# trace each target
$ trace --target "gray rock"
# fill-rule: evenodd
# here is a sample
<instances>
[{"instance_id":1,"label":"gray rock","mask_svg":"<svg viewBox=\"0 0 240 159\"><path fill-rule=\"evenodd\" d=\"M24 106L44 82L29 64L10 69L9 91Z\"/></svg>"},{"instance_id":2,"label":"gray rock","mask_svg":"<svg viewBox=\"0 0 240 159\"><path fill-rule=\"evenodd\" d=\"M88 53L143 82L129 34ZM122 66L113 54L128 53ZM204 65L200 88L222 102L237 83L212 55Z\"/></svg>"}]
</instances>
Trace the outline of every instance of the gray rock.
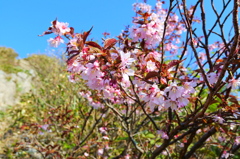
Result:
<instances>
[{"instance_id":1,"label":"gray rock","mask_svg":"<svg viewBox=\"0 0 240 159\"><path fill-rule=\"evenodd\" d=\"M19 72L15 74L14 73L8 74L1 70L0 71L0 111L4 111L9 106L13 106L19 102L20 98L20 96L24 94L30 92L28 91L32 90L32 85L33 81L36 77L36 74L34 70L32 69L30 69L29 65L26 60L21 60L21 64L23 65L25 70L28 70L29 73L21 72Z\"/></svg>"}]
</instances>

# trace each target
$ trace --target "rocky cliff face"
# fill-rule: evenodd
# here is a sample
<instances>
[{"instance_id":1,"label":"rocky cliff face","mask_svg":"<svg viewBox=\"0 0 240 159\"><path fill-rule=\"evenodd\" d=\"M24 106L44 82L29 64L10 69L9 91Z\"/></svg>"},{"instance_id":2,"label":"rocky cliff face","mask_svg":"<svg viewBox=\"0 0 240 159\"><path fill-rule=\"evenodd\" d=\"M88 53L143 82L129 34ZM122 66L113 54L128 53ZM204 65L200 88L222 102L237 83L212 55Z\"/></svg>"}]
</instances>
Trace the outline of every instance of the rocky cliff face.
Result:
<instances>
[{"instance_id":1,"label":"rocky cliff face","mask_svg":"<svg viewBox=\"0 0 240 159\"><path fill-rule=\"evenodd\" d=\"M32 86L34 78L36 78L36 74L34 70L32 69L31 68L27 61L23 60L18 60L18 66L21 71L13 73L7 73L2 70L0 70L0 111L5 111L8 106L13 106L17 104L20 100L20 96L32 90Z\"/></svg>"}]
</instances>

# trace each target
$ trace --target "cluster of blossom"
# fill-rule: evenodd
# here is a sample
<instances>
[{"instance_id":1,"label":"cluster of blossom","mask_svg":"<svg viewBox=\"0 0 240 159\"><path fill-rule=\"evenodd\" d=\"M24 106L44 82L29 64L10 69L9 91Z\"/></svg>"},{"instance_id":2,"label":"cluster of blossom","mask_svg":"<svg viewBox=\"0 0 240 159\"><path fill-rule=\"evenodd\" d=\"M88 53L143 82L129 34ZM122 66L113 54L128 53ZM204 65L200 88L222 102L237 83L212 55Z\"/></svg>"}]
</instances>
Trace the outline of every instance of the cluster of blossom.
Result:
<instances>
[{"instance_id":1,"label":"cluster of blossom","mask_svg":"<svg viewBox=\"0 0 240 159\"><path fill-rule=\"evenodd\" d=\"M211 72L207 74L206 73L207 79L211 85L212 85L217 82L219 75L219 73ZM200 74L200 81L204 81L203 76L204 75Z\"/></svg>"},{"instance_id":2,"label":"cluster of blossom","mask_svg":"<svg viewBox=\"0 0 240 159\"><path fill-rule=\"evenodd\" d=\"M127 115L126 105L130 108L137 101L144 104L146 110L151 113L158 111L165 111L169 108L176 111L188 105L195 90L197 80L192 79L188 76L184 67L180 65L182 60L174 60L162 63L163 55L161 49L157 51L153 49L157 44L161 43L164 27L164 22L167 14L166 10L162 9L162 2L156 3L156 12L152 11L150 6L144 3L140 3L134 4L134 9L141 17L135 17L134 26L129 29L129 35L132 39L125 40L122 33L118 40L114 39L108 39L104 40L104 48L92 41L86 41L87 37L91 30L82 34L74 34L72 29L68 27L68 23L63 23L55 20L47 33L54 33L58 36L54 39L47 40L51 46L56 47L63 42L62 36L68 37L69 41L67 44L67 51L69 58L67 62L68 66L68 71L73 74L69 76L69 80L73 82L80 76L84 80L89 89L94 90L94 93L90 91L81 91L80 95L88 100L89 104L96 109L103 108L106 103L101 101L106 101L112 104L117 104L122 113ZM164 43L164 51L177 52L180 34L184 31L183 26L177 15L173 14L169 17L165 35L166 37ZM213 86L218 80L222 67L217 70L206 73L207 81ZM240 84L240 80L232 78L226 82L227 88L236 89ZM97 150L98 155L104 157L104 152L110 149L107 143ZM106 127L102 127L98 129L101 132L103 141L109 140ZM225 121L223 117L214 115L212 119L222 125ZM159 129L156 133L164 139L169 139L167 133ZM224 43L209 44L209 50L212 51ZM201 52L199 57L202 63L206 58L205 53ZM238 146L240 142L240 137L236 137L235 142ZM205 81L201 73L199 81L203 82ZM218 138L219 142L225 140L225 136ZM119 49L114 45L118 42L121 43ZM240 112L233 112L236 119ZM174 74L182 77L176 80ZM196 46L198 42L195 38L193 42ZM202 130L198 129L197 134L201 134ZM176 38L175 45L171 40ZM223 155L227 156L229 154L225 151ZM178 146L183 147L185 143L182 143ZM135 113L140 114L138 109ZM203 130L204 133L210 130ZM136 11L139 7L140 11ZM85 156L89 155L85 152ZM180 67L175 67L177 65Z\"/></svg>"},{"instance_id":3,"label":"cluster of blossom","mask_svg":"<svg viewBox=\"0 0 240 159\"><path fill-rule=\"evenodd\" d=\"M149 88L149 89L148 93L142 92L144 91L139 92L140 97L144 100L142 101L148 102L148 106L150 107L151 112L153 112L155 107L158 106L158 110L167 110L167 108L171 108L174 110L178 110L176 109L181 108L188 105L189 101L190 94L195 92L195 89L192 87L195 87L196 83L194 82L186 82L182 85L184 86L178 86L176 82L172 82L168 87L166 87L164 91L161 91L156 84L151 85Z\"/></svg>"},{"instance_id":4,"label":"cluster of blossom","mask_svg":"<svg viewBox=\"0 0 240 159\"><path fill-rule=\"evenodd\" d=\"M105 107L104 106L103 104L98 101L94 101L92 97L91 96L92 93L90 91L82 92L84 91L78 93L84 98L87 99L87 100L92 107L96 109L101 108Z\"/></svg>"},{"instance_id":5,"label":"cluster of blossom","mask_svg":"<svg viewBox=\"0 0 240 159\"><path fill-rule=\"evenodd\" d=\"M54 38L51 38L47 41L49 42L51 47L55 47L56 48L62 43L64 43L64 41L61 36L66 34L66 33L70 32L70 28L67 26L70 24L56 21L56 23L52 23L51 31L56 35L57 35L57 37L53 39Z\"/></svg>"},{"instance_id":6,"label":"cluster of blossom","mask_svg":"<svg viewBox=\"0 0 240 159\"><path fill-rule=\"evenodd\" d=\"M161 42L164 30L164 21L166 20L167 12L167 11L162 8L162 3L160 0L156 5L156 10L151 10L151 6L145 3L137 3L133 4L135 12L143 16L141 17L134 17L135 21L133 21L134 25L129 29L130 33L129 35L133 40L133 42L138 42L140 39L140 41L145 40L146 47L154 47L160 43ZM174 33L177 35L181 35L183 31L185 31L183 24L179 21L179 17L175 14L171 15L173 16L169 16L168 20L168 24L166 28L165 35L167 37ZM166 42L164 50L167 51L171 51L171 53L177 53L178 46L176 44L180 43L180 42L179 38L174 38L172 37L166 40L169 42ZM173 43L173 39L176 39L175 44ZM140 9L139 11L136 9Z\"/></svg>"},{"instance_id":7,"label":"cluster of blossom","mask_svg":"<svg viewBox=\"0 0 240 159\"><path fill-rule=\"evenodd\" d=\"M133 83L139 90L137 91L138 95L142 97L141 99L146 102L152 113L157 105L159 110L165 110L170 107L174 110L186 106L189 102L190 93L194 93L194 89L195 83L187 81L182 83L171 82L172 74L172 67L171 67L165 71L167 75L165 77L161 77L161 83L167 88L159 90L159 85L155 84L159 78L155 77L151 79L154 84L150 84L138 77L144 78L145 71L146 72L150 73L159 71L162 54L156 51L152 51L147 54L136 49L129 51L124 51L119 48L110 53L109 60L100 58L102 54L101 50L97 53L93 53L90 46L82 46L83 40L82 36L79 34L73 34L67 23L59 22L55 20L49 30L59 36L63 36L61 35L72 37L67 44L67 51L71 56L68 65L68 71L74 74L68 78L72 81L75 81L77 75L79 75L85 80L87 85L90 89L99 91L94 96L98 96L99 98L103 97L110 100L113 104L120 104L127 102L130 106L135 100L128 98L122 98L127 92L132 95L135 93L131 86L130 77L137 75L136 71L142 70L139 75L133 78ZM165 10L158 8L158 15L154 13L151 13L150 20L149 22L161 26L160 21L163 22L165 18L164 14ZM95 108L103 107L102 103L93 99L91 96L91 92L87 91L80 94L87 99L91 105ZM167 28L166 35L170 35L173 30L176 26L171 29L170 25ZM178 17L175 15L169 17L174 21L178 21ZM156 41L150 33L148 39L151 40ZM140 8L145 8L143 3ZM156 6L161 7L160 2ZM159 37L158 42L162 39ZM124 92L121 87L125 88ZM177 34L181 34L180 30ZM170 85L165 81L169 81ZM161 30L158 27L157 30ZM175 24L177 23L170 23Z\"/></svg>"}]
</instances>

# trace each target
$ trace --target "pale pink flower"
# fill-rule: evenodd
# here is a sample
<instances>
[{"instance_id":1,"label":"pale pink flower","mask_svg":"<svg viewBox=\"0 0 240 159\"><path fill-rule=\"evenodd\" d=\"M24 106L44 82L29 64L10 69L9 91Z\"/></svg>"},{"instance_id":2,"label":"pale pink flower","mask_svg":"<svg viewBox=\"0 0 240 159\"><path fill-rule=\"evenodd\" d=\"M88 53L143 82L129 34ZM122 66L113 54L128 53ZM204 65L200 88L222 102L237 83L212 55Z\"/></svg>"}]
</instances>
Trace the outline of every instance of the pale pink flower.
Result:
<instances>
[{"instance_id":1,"label":"pale pink flower","mask_svg":"<svg viewBox=\"0 0 240 159\"><path fill-rule=\"evenodd\" d=\"M237 136L235 140L235 144L238 145L240 144L240 136Z\"/></svg>"},{"instance_id":2,"label":"pale pink flower","mask_svg":"<svg viewBox=\"0 0 240 159\"><path fill-rule=\"evenodd\" d=\"M221 157L223 158L227 158L226 159L231 155L226 151L224 149L224 151Z\"/></svg>"},{"instance_id":3,"label":"pale pink flower","mask_svg":"<svg viewBox=\"0 0 240 159\"><path fill-rule=\"evenodd\" d=\"M123 157L126 159L130 159L130 155L128 154Z\"/></svg>"},{"instance_id":4,"label":"pale pink flower","mask_svg":"<svg viewBox=\"0 0 240 159\"><path fill-rule=\"evenodd\" d=\"M136 60L130 57L131 55L131 53L130 52L126 53L125 53L122 51L119 52L119 53L121 57L121 67L123 67L123 68L132 64L132 63Z\"/></svg>"},{"instance_id":5,"label":"pale pink flower","mask_svg":"<svg viewBox=\"0 0 240 159\"><path fill-rule=\"evenodd\" d=\"M147 70L150 72L156 70L157 68L155 64L155 62L149 61L147 63Z\"/></svg>"},{"instance_id":6,"label":"pale pink flower","mask_svg":"<svg viewBox=\"0 0 240 159\"><path fill-rule=\"evenodd\" d=\"M167 151L165 149L164 152L163 150L161 154L167 156Z\"/></svg>"},{"instance_id":7,"label":"pale pink flower","mask_svg":"<svg viewBox=\"0 0 240 159\"><path fill-rule=\"evenodd\" d=\"M104 151L103 149L98 149L97 153L98 153L99 156L102 156Z\"/></svg>"},{"instance_id":8,"label":"pale pink flower","mask_svg":"<svg viewBox=\"0 0 240 159\"><path fill-rule=\"evenodd\" d=\"M218 78L219 75L214 72L211 72L207 74L206 73L207 79L211 85L217 82ZM199 75L201 75L200 78L201 81L205 81L204 80L202 76L202 74Z\"/></svg>"},{"instance_id":9,"label":"pale pink flower","mask_svg":"<svg viewBox=\"0 0 240 159\"><path fill-rule=\"evenodd\" d=\"M43 125L40 127L44 130L48 130L46 129L50 126L47 124Z\"/></svg>"},{"instance_id":10,"label":"pale pink flower","mask_svg":"<svg viewBox=\"0 0 240 159\"><path fill-rule=\"evenodd\" d=\"M56 26L60 31L61 34L65 34L66 32L70 32L70 28L67 26L70 24L61 22L56 25Z\"/></svg>"},{"instance_id":11,"label":"pale pink flower","mask_svg":"<svg viewBox=\"0 0 240 159\"><path fill-rule=\"evenodd\" d=\"M184 147L184 143L180 143L179 147L180 145L180 147Z\"/></svg>"},{"instance_id":12,"label":"pale pink flower","mask_svg":"<svg viewBox=\"0 0 240 159\"><path fill-rule=\"evenodd\" d=\"M75 79L74 76L75 78L74 74L70 75L67 75L68 80L73 83L75 83Z\"/></svg>"},{"instance_id":13,"label":"pale pink flower","mask_svg":"<svg viewBox=\"0 0 240 159\"><path fill-rule=\"evenodd\" d=\"M110 148L108 144L106 144L105 147L106 150L109 150Z\"/></svg>"},{"instance_id":14,"label":"pale pink flower","mask_svg":"<svg viewBox=\"0 0 240 159\"><path fill-rule=\"evenodd\" d=\"M169 107L173 109L173 110L177 110L178 109L178 105L177 102L170 100L166 100L164 103L164 105L165 109L169 108Z\"/></svg>"},{"instance_id":15,"label":"pale pink flower","mask_svg":"<svg viewBox=\"0 0 240 159\"><path fill-rule=\"evenodd\" d=\"M153 102L158 105L162 105L164 102L164 92L162 91L158 91L160 92L157 92L153 98Z\"/></svg>"},{"instance_id":16,"label":"pale pink flower","mask_svg":"<svg viewBox=\"0 0 240 159\"><path fill-rule=\"evenodd\" d=\"M100 127L99 130L102 134L107 134L107 130L106 132L107 128L105 127Z\"/></svg>"},{"instance_id":17,"label":"pale pink flower","mask_svg":"<svg viewBox=\"0 0 240 159\"><path fill-rule=\"evenodd\" d=\"M233 130L236 126L236 125L231 123L230 126L230 130Z\"/></svg>"},{"instance_id":18,"label":"pale pink flower","mask_svg":"<svg viewBox=\"0 0 240 159\"><path fill-rule=\"evenodd\" d=\"M188 105L189 102L188 97L191 95L187 94L183 94L181 97L177 98L177 102L179 106L179 107L183 107Z\"/></svg>"},{"instance_id":19,"label":"pale pink flower","mask_svg":"<svg viewBox=\"0 0 240 159\"><path fill-rule=\"evenodd\" d=\"M185 82L183 85L184 93L193 93L196 91L194 90L196 89L192 88L196 86L196 83L194 82Z\"/></svg>"},{"instance_id":20,"label":"pale pink flower","mask_svg":"<svg viewBox=\"0 0 240 159\"><path fill-rule=\"evenodd\" d=\"M231 88L234 90L238 88L236 87L240 85L240 79L235 80L237 79L232 79L230 80L229 81L229 82L227 86L227 88L233 87Z\"/></svg>"},{"instance_id":21,"label":"pale pink flower","mask_svg":"<svg viewBox=\"0 0 240 159\"><path fill-rule=\"evenodd\" d=\"M177 44L179 44L180 43L180 39L178 37L175 42Z\"/></svg>"},{"instance_id":22,"label":"pale pink flower","mask_svg":"<svg viewBox=\"0 0 240 159\"><path fill-rule=\"evenodd\" d=\"M161 54L155 51L152 51L154 52L150 52L149 55L148 53L145 59L150 59L148 58L153 57L155 60L160 61L161 61Z\"/></svg>"},{"instance_id":23,"label":"pale pink flower","mask_svg":"<svg viewBox=\"0 0 240 159\"><path fill-rule=\"evenodd\" d=\"M212 84L216 83L218 79L218 74L217 74L213 72L209 73L207 75L209 83Z\"/></svg>"},{"instance_id":24,"label":"pale pink flower","mask_svg":"<svg viewBox=\"0 0 240 159\"><path fill-rule=\"evenodd\" d=\"M219 136L218 139L221 143L222 142L226 141L226 138L221 136Z\"/></svg>"},{"instance_id":25,"label":"pale pink flower","mask_svg":"<svg viewBox=\"0 0 240 159\"><path fill-rule=\"evenodd\" d=\"M55 39L51 38L48 40L47 40L50 44L51 47L55 47L56 48L62 43L64 43L64 40L59 36L58 35Z\"/></svg>"},{"instance_id":26,"label":"pale pink flower","mask_svg":"<svg viewBox=\"0 0 240 159\"><path fill-rule=\"evenodd\" d=\"M70 39L68 46L69 50L67 51L78 50L79 50L77 46L77 39Z\"/></svg>"},{"instance_id":27,"label":"pale pink flower","mask_svg":"<svg viewBox=\"0 0 240 159\"><path fill-rule=\"evenodd\" d=\"M101 137L104 138L102 139L109 140L109 137L105 135L106 136Z\"/></svg>"},{"instance_id":28,"label":"pale pink flower","mask_svg":"<svg viewBox=\"0 0 240 159\"><path fill-rule=\"evenodd\" d=\"M216 123L217 121L218 123L223 124L224 120L225 121L222 117L218 116L215 115L214 117L213 115L213 119Z\"/></svg>"},{"instance_id":29,"label":"pale pink flower","mask_svg":"<svg viewBox=\"0 0 240 159\"><path fill-rule=\"evenodd\" d=\"M169 139L169 138L166 132L165 132L161 130L157 130L157 134L160 134L163 139Z\"/></svg>"},{"instance_id":30,"label":"pale pink flower","mask_svg":"<svg viewBox=\"0 0 240 159\"><path fill-rule=\"evenodd\" d=\"M169 87L165 88L164 92L166 93L169 92L169 97L172 99L170 100L176 101L177 98L181 97L184 91L184 89L182 87L178 86L177 85L174 81L173 83L171 83Z\"/></svg>"},{"instance_id":31,"label":"pale pink flower","mask_svg":"<svg viewBox=\"0 0 240 159\"><path fill-rule=\"evenodd\" d=\"M202 63L206 58L206 57L205 53L201 52L199 53L200 57L199 58Z\"/></svg>"},{"instance_id":32,"label":"pale pink flower","mask_svg":"<svg viewBox=\"0 0 240 159\"><path fill-rule=\"evenodd\" d=\"M129 81L129 76L134 76L134 70L130 69L122 69L122 75L125 81Z\"/></svg>"},{"instance_id":33,"label":"pale pink flower","mask_svg":"<svg viewBox=\"0 0 240 159\"><path fill-rule=\"evenodd\" d=\"M52 29L53 33L57 34L55 35L60 35L60 36L66 33L66 32L70 32L70 28L67 26L70 24L56 21L56 24L54 28L52 25Z\"/></svg>"},{"instance_id":34,"label":"pale pink flower","mask_svg":"<svg viewBox=\"0 0 240 159\"><path fill-rule=\"evenodd\" d=\"M158 10L162 9L162 2L158 1L156 4L157 9L160 9Z\"/></svg>"},{"instance_id":35,"label":"pale pink flower","mask_svg":"<svg viewBox=\"0 0 240 159\"><path fill-rule=\"evenodd\" d=\"M88 157L90 155L86 152L85 151L84 156Z\"/></svg>"},{"instance_id":36,"label":"pale pink flower","mask_svg":"<svg viewBox=\"0 0 240 159\"><path fill-rule=\"evenodd\" d=\"M200 129L199 130L198 129L196 133L199 134L203 131Z\"/></svg>"}]
</instances>

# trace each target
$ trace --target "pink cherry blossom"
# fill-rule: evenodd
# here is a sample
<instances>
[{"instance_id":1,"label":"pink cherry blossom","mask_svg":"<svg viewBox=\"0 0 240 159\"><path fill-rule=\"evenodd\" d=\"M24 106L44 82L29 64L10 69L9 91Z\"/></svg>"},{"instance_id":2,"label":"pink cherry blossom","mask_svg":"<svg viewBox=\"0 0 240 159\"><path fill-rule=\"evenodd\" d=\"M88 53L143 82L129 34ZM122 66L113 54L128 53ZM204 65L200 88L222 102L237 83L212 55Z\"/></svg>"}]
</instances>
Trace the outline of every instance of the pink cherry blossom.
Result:
<instances>
[{"instance_id":1,"label":"pink cherry blossom","mask_svg":"<svg viewBox=\"0 0 240 159\"><path fill-rule=\"evenodd\" d=\"M185 82L183 85L184 93L193 93L196 91L194 90L196 89L192 88L196 86L196 83L194 82Z\"/></svg>"},{"instance_id":2,"label":"pink cherry blossom","mask_svg":"<svg viewBox=\"0 0 240 159\"><path fill-rule=\"evenodd\" d=\"M155 64L155 62L149 61L147 63L147 68L149 72L156 70L157 68Z\"/></svg>"},{"instance_id":3,"label":"pink cherry blossom","mask_svg":"<svg viewBox=\"0 0 240 159\"><path fill-rule=\"evenodd\" d=\"M240 136L237 136L235 140L235 144L238 145L240 144Z\"/></svg>"},{"instance_id":4,"label":"pink cherry blossom","mask_svg":"<svg viewBox=\"0 0 240 159\"><path fill-rule=\"evenodd\" d=\"M233 90L237 89L237 86L240 86L240 79L235 80L237 79L232 79L230 80L229 81L229 82L227 86L227 88L233 87L232 88Z\"/></svg>"},{"instance_id":5,"label":"pink cherry blossom","mask_svg":"<svg viewBox=\"0 0 240 159\"><path fill-rule=\"evenodd\" d=\"M121 67L123 67L123 68L132 64L132 63L136 60L130 57L131 55L131 53L130 52L126 53L125 53L122 51L119 52L121 59Z\"/></svg>"},{"instance_id":6,"label":"pink cherry blossom","mask_svg":"<svg viewBox=\"0 0 240 159\"><path fill-rule=\"evenodd\" d=\"M55 39L51 38L48 40L47 40L50 44L51 47L55 47L56 48L62 43L64 43L64 40L59 36L58 35Z\"/></svg>"},{"instance_id":7,"label":"pink cherry blossom","mask_svg":"<svg viewBox=\"0 0 240 159\"><path fill-rule=\"evenodd\" d=\"M177 99L178 106L181 107L187 106L189 102L188 98L191 96L188 94L182 94L182 96Z\"/></svg>"},{"instance_id":8,"label":"pink cherry blossom","mask_svg":"<svg viewBox=\"0 0 240 159\"><path fill-rule=\"evenodd\" d=\"M157 134L160 134L163 139L169 139L169 138L166 132L165 132L161 130L157 130Z\"/></svg>"},{"instance_id":9,"label":"pink cherry blossom","mask_svg":"<svg viewBox=\"0 0 240 159\"><path fill-rule=\"evenodd\" d=\"M98 149L97 153L98 153L99 156L102 156L104 151L103 149Z\"/></svg>"},{"instance_id":10,"label":"pink cherry blossom","mask_svg":"<svg viewBox=\"0 0 240 159\"><path fill-rule=\"evenodd\" d=\"M70 32L70 28L67 26L70 24L61 22L57 24L56 27L59 28L61 34L65 34L66 32Z\"/></svg>"},{"instance_id":11,"label":"pink cherry blossom","mask_svg":"<svg viewBox=\"0 0 240 159\"><path fill-rule=\"evenodd\" d=\"M209 72L211 73L206 74L208 80L211 85L217 82L219 74L218 74L214 72ZM202 74L199 75L201 75L200 78L201 81L205 81L204 80L202 76Z\"/></svg>"},{"instance_id":12,"label":"pink cherry blossom","mask_svg":"<svg viewBox=\"0 0 240 159\"><path fill-rule=\"evenodd\" d=\"M130 159L131 156L128 154L123 157L126 159Z\"/></svg>"},{"instance_id":13,"label":"pink cherry blossom","mask_svg":"<svg viewBox=\"0 0 240 159\"><path fill-rule=\"evenodd\" d=\"M216 123L217 121L218 123L223 124L224 120L225 121L222 117L218 116L215 115L214 117L213 115L213 119Z\"/></svg>"},{"instance_id":14,"label":"pink cherry blossom","mask_svg":"<svg viewBox=\"0 0 240 159\"><path fill-rule=\"evenodd\" d=\"M221 157L226 159L229 158L230 154L226 151L224 149L224 151Z\"/></svg>"},{"instance_id":15,"label":"pink cherry blossom","mask_svg":"<svg viewBox=\"0 0 240 159\"><path fill-rule=\"evenodd\" d=\"M178 109L178 105L176 101L168 100L167 99L164 103L164 105L165 109L170 108L174 109L172 110L177 110Z\"/></svg>"},{"instance_id":16,"label":"pink cherry blossom","mask_svg":"<svg viewBox=\"0 0 240 159\"><path fill-rule=\"evenodd\" d=\"M53 33L55 33L55 35L59 35L59 36L63 35L67 32L70 32L70 28L67 26L70 24L56 21L55 28L53 25L52 28Z\"/></svg>"},{"instance_id":17,"label":"pink cherry blossom","mask_svg":"<svg viewBox=\"0 0 240 159\"><path fill-rule=\"evenodd\" d=\"M166 93L169 92L169 96L171 100L176 101L177 98L181 97L183 92L184 92L184 89L181 87L176 85L178 84L174 82L169 85L171 86L167 86L169 87L165 88L164 92Z\"/></svg>"},{"instance_id":18,"label":"pink cherry blossom","mask_svg":"<svg viewBox=\"0 0 240 159\"><path fill-rule=\"evenodd\" d=\"M106 132L107 128L105 127L100 127L99 130L102 134L107 134L107 130Z\"/></svg>"},{"instance_id":19,"label":"pink cherry blossom","mask_svg":"<svg viewBox=\"0 0 240 159\"><path fill-rule=\"evenodd\" d=\"M104 138L102 139L109 140L109 137L105 135L106 136L101 137Z\"/></svg>"},{"instance_id":20,"label":"pink cherry blossom","mask_svg":"<svg viewBox=\"0 0 240 159\"><path fill-rule=\"evenodd\" d=\"M221 136L219 136L218 139L221 143L222 142L226 141L226 138Z\"/></svg>"}]
</instances>

